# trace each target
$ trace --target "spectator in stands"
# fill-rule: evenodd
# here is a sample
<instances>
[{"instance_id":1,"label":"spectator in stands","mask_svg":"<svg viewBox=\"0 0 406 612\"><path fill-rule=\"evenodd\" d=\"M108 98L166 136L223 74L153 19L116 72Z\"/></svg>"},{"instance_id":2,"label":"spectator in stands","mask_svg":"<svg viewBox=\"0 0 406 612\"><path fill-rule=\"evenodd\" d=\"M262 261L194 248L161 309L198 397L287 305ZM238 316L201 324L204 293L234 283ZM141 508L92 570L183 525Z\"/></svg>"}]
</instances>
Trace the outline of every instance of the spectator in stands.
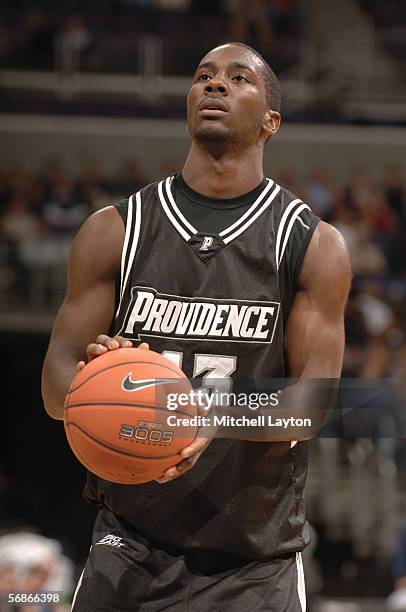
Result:
<instances>
[{"instance_id":1,"label":"spectator in stands","mask_svg":"<svg viewBox=\"0 0 406 612\"><path fill-rule=\"evenodd\" d=\"M345 239L350 253L354 275L360 274L365 275L380 275L385 273L387 269L387 262L381 248L371 241L371 231L368 226L359 221L359 213L357 208L349 208L342 204L337 207L335 218L331 221L343 235Z\"/></svg>"},{"instance_id":2,"label":"spectator in stands","mask_svg":"<svg viewBox=\"0 0 406 612\"><path fill-rule=\"evenodd\" d=\"M190 8L191 0L155 0L154 6L160 10L183 12L187 11Z\"/></svg>"},{"instance_id":3,"label":"spectator in stands","mask_svg":"<svg viewBox=\"0 0 406 612\"><path fill-rule=\"evenodd\" d=\"M95 160L90 160L85 164L84 168L76 182L75 191L75 197L77 202L81 202L85 207L88 214L109 205L116 192L114 181L109 181L106 177L102 175L100 164Z\"/></svg>"},{"instance_id":4,"label":"spectator in stands","mask_svg":"<svg viewBox=\"0 0 406 612\"><path fill-rule=\"evenodd\" d=\"M35 180L35 184L39 185L43 194L42 199L42 203L38 209L42 210L47 202L52 198L55 185L64 181L68 178L63 168L61 163L56 156L51 156L46 159L41 166Z\"/></svg>"},{"instance_id":5,"label":"spectator in stands","mask_svg":"<svg viewBox=\"0 0 406 612\"><path fill-rule=\"evenodd\" d=\"M363 314L367 331L370 337L375 338L380 338L384 337L395 322L394 312L388 303L384 301L382 294L385 290L385 285L381 283L369 279L362 282L358 283L358 294L355 300L360 310Z\"/></svg>"},{"instance_id":6,"label":"spectator in stands","mask_svg":"<svg viewBox=\"0 0 406 612\"><path fill-rule=\"evenodd\" d=\"M160 177L164 178L165 177L171 174L182 171L181 170L181 164L177 161L173 159L166 159L161 163L160 170Z\"/></svg>"},{"instance_id":7,"label":"spectator in stands","mask_svg":"<svg viewBox=\"0 0 406 612\"><path fill-rule=\"evenodd\" d=\"M133 158L129 158L124 161L120 167L117 178L111 182L111 190L121 197L128 197L128 195L137 192L145 183L145 179L140 171L138 162Z\"/></svg>"},{"instance_id":8,"label":"spectator in stands","mask_svg":"<svg viewBox=\"0 0 406 612\"><path fill-rule=\"evenodd\" d=\"M90 159L82 165L81 173L77 180L77 195L82 198L87 189L92 187L100 189L108 189L112 186L103 174L100 162L94 159Z\"/></svg>"},{"instance_id":9,"label":"spectator in stands","mask_svg":"<svg viewBox=\"0 0 406 612\"><path fill-rule=\"evenodd\" d=\"M265 56L268 53L272 42L273 34L268 12L268 8L266 0L236 0L224 0L224 7L226 12L230 15L229 31L232 40L237 40L252 44L262 52Z\"/></svg>"},{"instance_id":10,"label":"spectator in stands","mask_svg":"<svg viewBox=\"0 0 406 612\"><path fill-rule=\"evenodd\" d=\"M353 170L350 183L346 189L345 189L343 201L345 206L352 210L354 214L358 217L361 211L368 208L374 200L374 191L371 179L364 167L358 167Z\"/></svg>"},{"instance_id":11,"label":"spectator in stands","mask_svg":"<svg viewBox=\"0 0 406 612\"><path fill-rule=\"evenodd\" d=\"M5 236L11 241L18 245L24 241L29 239L36 234L39 228L39 219L31 212L28 200L22 195L16 194L10 198L3 216L1 222L2 229Z\"/></svg>"},{"instance_id":12,"label":"spectator in stands","mask_svg":"<svg viewBox=\"0 0 406 612\"><path fill-rule=\"evenodd\" d=\"M132 7L133 7L137 9L148 9L152 8L154 0L118 0L118 3L125 6Z\"/></svg>"},{"instance_id":13,"label":"spectator in stands","mask_svg":"<svg viewBox=\"0 0 406 612\"><path fill-rule=\"evenodd\" d=\"M81 16L77 15L73 15L66 20L61 31L55 36L55 48L58 60L57 64L62 71L69 73L78 71L82 66L85 55L90 49L92 39L89 31L85 25Z\"/></svg>"},{"instance_id":14,"label":"spectator in stands","mask_svg":"<svg viewBox=\"0 0 406 612\"><path fill-rule=\"evenodd\" d=\"M44 537L38 534L27 532L17 532L0 537L0 584L6 587L5 592L12 591L30 593L37 593L49 591L60 592L61 599L60 603L71 594L73 585L73 565L69 558L63 555L60 543L56 540ZM51 612L62 609L57 604L52 603L40 605L17 606L18 612ZM16 610L15 606L10 606L9 611Z\"/></svg>"},{"instance_id":15,"label":"spectator in stands","mask_svg":"<svg viewBox=\"0 0 406 612\"><path fill-rule=\"evenodd\" d=\"M387 608L392 612L406 612L406 527L404 527L400 530L393 555L392 567L392 571L394 582L394 590L387 600Z\"/></svg>"},{"instance_id":16,"label":"spectator in stands","mask_svg":"<svg viewBox=\"0 0 406 612\"><path fill-rule=\"evenodd\" d=\"M299 197L306 201L306 187L304 183L301 178L293 167L287 167L282 170L277 179L277 182L285 187L295 194Z\"/></svg>"},{"instance_id":17,"label":"spectator in stands","mask_svg":"<svg viewBox=\"0 0 406 612\"><path fill-rule=\"evenodd\" d=\"M0 224L0 233L2 241L1 250L1 254L3 261L3 267L0 282L9 290L13 290L18 294L25 292L28 279L28 269L23 261L22 252L26 243L37 237L40 226L40 220L31 212L27 198L23 194L11 194Z\"/></svg>"},{"instance_id":18,"label":"spectator in stands","mask_svg":"<svg viewBox=\"0 0 406 612\"><path fill-rule=\"evenodd\" d=\"M222 12L222 6L225 0L191 0L191 11L200 15L205 14L209 14L216 15Z\"/></svg>"},{"instance_id":19,"label":"spectator in stands","mask_svg":"<svg viewBox=\"0 0 406 612\"><path fill-rule=\"evenodd\" d=\"M64 176L59 176L57 182L54 186L50 199L43 209L43 217L47 224L51 233L69 237L73 234L86 217L88 213L86 205L77 198L77 192L74 181L70 177Z\"/></svg>"},{"instance_id":20,"label":"spectator in stands","mask_svg":"<svg viewBox=\"0 0 406 612\"><path fill-rule=\"evenodd\" d=\"M338 198L337 188L328 173L327 170L322 167L316 167L311 173L306 186L306 201L310 202L312 206L312 210L325 221L330 222L332 218L336 201Z\"/></svg>"},{"instance_id":21,"label":"spectator in stands","mask_svg":"<svg viewBox=\"0 0 406 612\"><path fill-rule=\"evenodd\" d=\"M359 210L359 222L367 228L370 235L370 239L374 244L378 245L387 259L390 253L390 247L396 228L397 223L393 212L388 205L385 195L382 189L375 188L369 201L368 205Z\"/></svg>"},{"instance_id":22,"label":"spectator in stands","mask_svg":"<svg viewBox=\"0 0 406 612\"><path fill-rule=\"evenodd\" d=\"M28 197L34 183L33 177L25 170L22 164L15 162L10 165L5 171L2 181L2 204L5 206L13 195L20 195L26 197Z\"/></svg>"},{"instance_id":23,"label":"spectator in stands","mask_svg":"<svg viewBox=\"0 0 406 612\"><path fill-rule=\"evenodd\" d=\"M269 12L275 31L281 32L288 32L292 34L299 34L302 30L304 22L304 17L303 4L302 0L268 0Z\"/></svg>"},{"instance_id":24,"label":"spectator in stands","mask_svg":"<svg viewBox=\"0 0 406 612\"><path fill-rule=\"evenodd\" d=\"M396 165L390 165L385 169L384 188L385 197L390 208L396 215L398 222L406 229L406 194L402 179L400 167Z\"/></svg>"},{"instance_id":25,"label":"spectator in stands","mask_svg":"<svg viewBox=\"0 0 406 612\"><path fill-rule=\"evenodd\" d=\"M14 56L12 60L13 65L19 68L41 70L46 70L53 69L54 65L54 54L53 49L54 29L48 15L41 9L37 7L29 11L24 17L23 22L15 36L15 41Z\"/></svg>"},{"instance_id":26,"label":"spectator in stands","mask_svg":"<svg viewBox=\"0 0 406 612\"><path fill-rule=\"evenodd\" d=\"M0 61L3 66L3 60L5 65L7 68L7 60L12 53L14 42L14 38L12 29L6 25L3 21L0 20Z\"/></svg>"}]
</instances>

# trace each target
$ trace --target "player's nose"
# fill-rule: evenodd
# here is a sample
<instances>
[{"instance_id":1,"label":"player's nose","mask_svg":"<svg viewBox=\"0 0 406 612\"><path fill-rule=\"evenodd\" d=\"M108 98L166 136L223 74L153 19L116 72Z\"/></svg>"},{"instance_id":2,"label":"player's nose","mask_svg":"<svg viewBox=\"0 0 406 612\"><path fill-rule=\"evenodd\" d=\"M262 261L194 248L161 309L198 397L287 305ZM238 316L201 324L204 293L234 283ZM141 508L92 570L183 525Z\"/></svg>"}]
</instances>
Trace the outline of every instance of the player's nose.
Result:
<instances>
[{"instance_id":1,"label":"player's nose","mask_svg":"<svg viewBox=\"0 0 406 612\"><path fill-rule=\"evenodd\" d=\"M206 84L204 88L206 94L215 93L219 93L223 95L228 95L228 88L225 80L219 73L210 79Z\"/></svg>"}]
</instances>

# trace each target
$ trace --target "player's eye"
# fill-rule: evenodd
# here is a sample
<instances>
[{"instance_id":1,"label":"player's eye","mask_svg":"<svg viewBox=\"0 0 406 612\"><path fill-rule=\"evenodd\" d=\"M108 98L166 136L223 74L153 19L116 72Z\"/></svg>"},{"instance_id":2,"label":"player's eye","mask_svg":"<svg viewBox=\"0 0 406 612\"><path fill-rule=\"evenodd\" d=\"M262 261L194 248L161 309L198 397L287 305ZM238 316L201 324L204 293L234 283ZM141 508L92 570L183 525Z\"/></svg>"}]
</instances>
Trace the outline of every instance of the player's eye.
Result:
<instances>
[{"instance_id":1,"label":"player's eye","mask_svg":"<svg viewBox=\"0 0 406 612\"><path fill-rule=\"evenodd\" d=\"M202 73L204 74L199 75L197 79L198 81L203 80L201 81L205 80L208 80L210 77L210 75L206 73Z\"/></svg>"},{"instance_id":2,"label":"player's eye","mask_svg":"<svg viewBox=\"0 0 406 612\"><path fill-rule=\"evenodd\" d=\"M233 75L232 80L239 82L249 82L248 78L246 76L241 74L238 74L234 76Z\"/></svg>"}]
</instances>

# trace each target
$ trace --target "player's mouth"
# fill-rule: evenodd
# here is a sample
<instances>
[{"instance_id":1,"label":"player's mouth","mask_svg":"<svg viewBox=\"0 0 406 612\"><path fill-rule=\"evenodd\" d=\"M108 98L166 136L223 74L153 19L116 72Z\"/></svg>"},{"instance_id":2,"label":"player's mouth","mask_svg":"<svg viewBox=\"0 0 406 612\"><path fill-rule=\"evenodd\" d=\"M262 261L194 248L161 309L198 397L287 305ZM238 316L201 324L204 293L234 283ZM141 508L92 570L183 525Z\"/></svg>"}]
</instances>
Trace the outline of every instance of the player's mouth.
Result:
<instances>
[{"instance_id":1,"label":"player's mouth","mask_svg":"<svg viewBox=\"0 0 406 612\"><path fill-rule=\"evenodd\" d=\"M228 113L228 108L225 102L221 100L206 99L200 103L198 107L198 111L201 116L216 118L214 117L220 117Z\"/></svg>"}]
</instances>

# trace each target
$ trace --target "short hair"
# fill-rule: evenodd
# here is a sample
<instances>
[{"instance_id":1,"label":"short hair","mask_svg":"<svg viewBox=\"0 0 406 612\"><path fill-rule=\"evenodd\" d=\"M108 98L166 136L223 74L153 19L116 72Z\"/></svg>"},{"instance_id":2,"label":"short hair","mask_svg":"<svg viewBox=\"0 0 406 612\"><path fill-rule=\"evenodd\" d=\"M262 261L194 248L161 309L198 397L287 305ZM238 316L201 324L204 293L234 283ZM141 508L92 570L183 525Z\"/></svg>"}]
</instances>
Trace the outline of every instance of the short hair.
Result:
<instances>
[{"instance_id":1,"label":"short hair","mask_svg":"<svg viewBox=\"0 0 406 612\"><path fill-rule=\"evenodd\" d=\"M276 75L262 55L252 47L244 43L238 42L228 42L223 45L230 45L239 46L248 50L261 61L263 68L264 78L266 93L266 101L269 107L273 110L280 112L281 108L281 102L282 96L280 83Z\"/></svg>"}]
</instances>

